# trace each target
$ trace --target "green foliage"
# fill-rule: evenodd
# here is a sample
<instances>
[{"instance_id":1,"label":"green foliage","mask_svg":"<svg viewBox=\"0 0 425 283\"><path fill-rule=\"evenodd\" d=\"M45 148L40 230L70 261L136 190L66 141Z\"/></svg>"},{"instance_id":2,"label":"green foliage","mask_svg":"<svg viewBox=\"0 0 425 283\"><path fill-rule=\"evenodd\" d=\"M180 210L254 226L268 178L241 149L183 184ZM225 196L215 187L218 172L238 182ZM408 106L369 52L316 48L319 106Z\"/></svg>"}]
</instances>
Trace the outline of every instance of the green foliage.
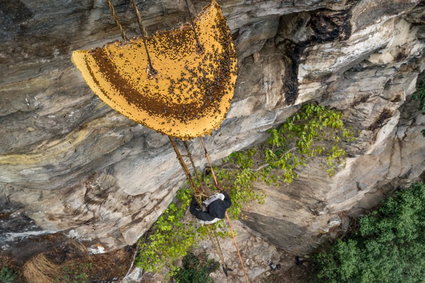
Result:
<instances>
[{"instance_id":1,"label":"green foliage","mask_svg":"<svg viewBox=\"0 0 425 283\"><path fill-rule=\"evenodd\" d=\"M156 272L165 266L171 267L174 261L186 255L191 246L194 244L196 237L196 223L183 221L184 216L189 206L191 198L191 193L190 189L186 188L178 191L176 196L177 202L169 205L153 226L147 240L145 241L139 241L139 253L136 260L136 265L149 272Z\"/></svg>"},{"instance_id":2,"label":"green foliage","mask_svg":"<svg viewBox=\"0 0 425 283\"><path fill-rule=\"evenodd\" d=\"M327 108L323 106L311 104L307 104L302 106L299 112L294 115L277 128L269 130L270 136L265 147L261 151L257 149L252 149L241 152L232 153L225 161L236 165L240 170L235 173L225 169L222 173L223 180L235 180L232 185L236 187L240 186L245 188L250 186L253 182L259 178L269 184L276 183L279 179L287 183L291 183L297 176L295 169L306 164L308 158L319 156L326 156L326 169L329 175L333 175L337 166L343 162L346 152L342 147L343 142L348 142L354 140L353 134L350 130L346 129L342 120L342 113ZM254 159L257 159L257 163L269 165L257 170L253 169L255 163ZM281 175L277 176L272 173L272 169L281 169Z\"/></svg>"},{"instance_id":3,"label":"green foliage","mask_svg":"<svg viewBox=\"0 0 425 283\"><path fill-rule=\"evenodd\" d=\"M283 171L282 176L282 180L287 183L291 183L297 175L295 169L306 164L307 158L322 155L326 156L326 167L329 175L333 175L338 164L342 162L346 154L345 150L341 148L342 142L352 140L353 134L345 128L342 119L342 113L327 108L323 106L311 104L307 104L302 106L301 110L286 121L279 128L269 130L270 136L267 142L272 148L265 149L265 157L268 164L273 168L277 168Z\"/></svg>"},{"instance_id":4,"label":"green foliage","mask_svg":"<svg viewBox=\"0 0 425 283\"><path fill-rule=\"evenodd\" d=\"M233 163L242 169L252 168L254 166L254 162L253 158L256 154L257 153L257 149L253 148L254 149L250 149L243 152L234 152L224 159L224 162L228 162Z\"/></svg>"},{"instance_id":5,"label":"green foliage","mask_svg":"<svg viewBox=\"0 0 425 283\"><path fill-rule=\"evenodd\" d=\"M425 115L425 81L423 80L418 83L417 90L413 96L415 99L419 100L420 104L419 110L420 109ZM422 133L425 137L425 130L423 130Z\"/></svg>"},{"instance_id":6,"label":"green foliage","mask_svg":"<svg viewBox=\"0 0 425 283\"><path fill-rule=\"evenodd\" d=\"M425 277L425 183L416 183L411 186L409 190L403 191L390 198L377 210L366 216L360 218L360 228L350 239L338 241L327 250L316 255L315 260L317 267L317 277L322 282L404 282L423 282Z\"/></svg>"},{"instance_id":7,"label":"green foliage","mask_svg":"<svg viewBox=\"0 0 425 283\"><path fill-rule=\"evenodd\" d=\"M203 225L199 226L197 230L200 239L207 239L210 235L214 235L221 238L226 238L231 236L231 234L228 230L226 225L224 221L218 221L218 222L208 225Z\"/></svg>"},{"instance_id":8,"label":"green foliage","mask_svg":"<svg viewBox=\"0 0 425 283\"><path fill-rule=\"evenodd\" d=\"M241 215L243 207L248 203L254 201L264 203L265 196L263 192L255 189L253 185L255 181L262 180L268 183L276 183L278 177L272 173L272 169L277 167L284 170L283 179L288 182L292 181L295 176L294 169L298 166L303 165L307 156L314 156L324 151L328 152L330 168L333 168L335 162L345 155L345 151L337 147L341 141L350 137L350 133L344 129L340 113L315 105L307 105L302 108L302 111L290 119L278 129L270 130L271 136L269 143L272 149L266 149L265 152L256 148L240 152L233 153L224 159L225 164L214 169L220 184L229 194L233 205L228 210L229 216L234 219L238 219ZM194 221L184 221L184 216L189 206L192 194L190 189L181 189L177 194L176 202L171 204L158 219L151 229L147 238L139 240L139 253L136 259L136 265L149 272L156 272L166 266L174 273L177 269L173 265L176 260L186 255L192 246L200 239L208 238L208 234L223 238L231 235L224 221L220 221L213 224L200 226ZM315 140L325 140L333 136L336 144L328 149L324 146L320 147L316 145ZM217 190L213 184L212 176L206 176L203 181L212 191ZM297 153L284 153L291 141L297 145ZM267 166L255 169L257 160L263 163L268 162ZM295 142L291 138L291 134L295 138Z\"/></svg>"},{"instance_id":9,"label":"green foliage","mask_svg":"<svg viewBox=\"0 0 425 283\"><path fill-rule=\"evenodd\" d=\"M204 225L200 226L194 221L184 221L184 216L189 206L192 194L190 189L186 188L178 191L175 203L171 203L153 226L147 239L139 241L139 253L136 259L136 265L149 272L156 272L165 266L172 270L176 270L173 265L176 260L186 255L189 250L199 239L203 239L211 235L215 235L222 238L230 236L224 221L220 221L210 225ZM245 168L241 170L228 170L220 168L214 168L220 183L224 185L229 194L232 201L232 206L228 210L231 218L235 219L239 217L243 206L247 203L254 200L261 202L264 198L264 194L253 189L252 182L258 178L258 174L254 173L251 167L253 166L251 160L240 154L233 154L228 161L235 159L237 164ZM205 180L207 184L212 184L211 175Z\"/></svg>"},{"instance_id":10,"label":"green foliage","mask_svg":"<svg viewBox=\"0 0 425 283\"><path fill-rule=\"evenodd\" d=\"M237 167L232 169L223 167L221 168L214 168L220 183L229 194L232 201L232 205L228 211L231 217L235 219L238 219L242 211L244 205L254 200L261 204L264 200L265 196L263 192L254 189L253 184L254 181L258 180L262 173L253 169L254 165L254 161L253 157L257 152L256 148L241 152L235 152L228 156L224 161Z\"/></svg>"},{"instance_id":11,"label":"green foliage","mask_svg":"<svg viewBox=\"0 0 425 283\"><path fill-rule=\"evenodd\" d=\"M215 271L219 268L219 263L212 259L208 259L207 255L198 257L191 253L189 253L183 258L183 262L182 267L177 270L174 278L177 283L213 283L213 281L210 277L209 274Z\"/></svg>"},{"instance_id":12,"label":"green foliage","mask_svg":"<svg viewBox=\"0 0 425 283\"><path fill-rule=\"evenodd\" d=\"M15 272L11 269L6 267L2 267L0 271L0 282L5 283L12 283L17 282L17 276Z\"/></svg>"}]
</instances>

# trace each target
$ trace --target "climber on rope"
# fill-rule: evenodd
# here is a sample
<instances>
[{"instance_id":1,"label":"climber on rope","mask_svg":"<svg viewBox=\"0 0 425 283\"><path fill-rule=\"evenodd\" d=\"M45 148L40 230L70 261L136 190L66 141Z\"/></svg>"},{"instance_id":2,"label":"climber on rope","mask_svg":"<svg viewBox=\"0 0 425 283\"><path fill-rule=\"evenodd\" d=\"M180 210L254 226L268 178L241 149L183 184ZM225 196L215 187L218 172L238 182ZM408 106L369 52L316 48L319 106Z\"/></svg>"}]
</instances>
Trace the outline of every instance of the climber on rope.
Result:
<instances>
[{"instance_id":1,"label":"climber on rope","mask_svg":"<svg viewBox=\"0 0 425 283\"><path fill-rule=\"evenodd\" d=\"M213 195L207 199L202 202L202 206L201 208L193 195L190 205L190 211L192 215L199 219L202 224L212 224L220 220L225 218L225 214L227 209L231 206L231 201L230 197L226 191L222 191Z\"/></svg>"}]
</instances>

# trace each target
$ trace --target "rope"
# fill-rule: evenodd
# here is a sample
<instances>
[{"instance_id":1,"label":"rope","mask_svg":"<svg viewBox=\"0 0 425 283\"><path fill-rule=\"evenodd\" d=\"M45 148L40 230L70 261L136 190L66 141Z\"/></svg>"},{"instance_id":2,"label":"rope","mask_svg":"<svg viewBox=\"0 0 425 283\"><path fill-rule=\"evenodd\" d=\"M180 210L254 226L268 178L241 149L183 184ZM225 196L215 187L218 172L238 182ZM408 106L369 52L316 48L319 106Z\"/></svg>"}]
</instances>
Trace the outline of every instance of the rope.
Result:
<instances>
[{"instance_id":1,"label":"rope","mask_svg":"<svg viewBox=\"0 0 425 283\"><path fill-rule=\"evenodd\" d=\"M218 182L217 178L213 169L211 160L206 147L202 136L200 139L203 147L205 156L208 162L211 172L214 182L214 183L218 190L219 189L221 188Z\"/></svg>"},{"instance_id":2,"label":"rope","mask_svg":"<svg viewBox=\"0 0 425 283\"><path fill-rule=\"evenodd\" d=\"M197 49L198 53L203 53L203 48L200 42L196 29L191 12L189 6L188 0L185 0L187 13L189 14L190 21L192 28L192 29L194 33L195 39L197 43Z\"/></svg>"},{"instance_id":3,"label":"rope","mask_svg":"<svg viewBox=\"0 0 425 283\"><path fill-rule=\"evenodd\" d=\"M139 28L142 35L143 42L145 50L147 55L148 63L148 68L147 70L150 77L156 76L157 72L153 67L152 62L147 45L146 39L148 36L147 32L142 22L142 18L139 10L135 2L135 0L130 0L130 1L135 12Z\"/></svg>"},{"instance_id":4,"label":"rope","mask_svg":"<svg viewBox=\"0 0 425 283\"><path fill-rule=\"evenodd\" d=\"M177 158L182 168L185 173L188 180L193 190L195 190L195 193L200 193L199 189L196 186L193 180L189 170L183 159L183 158L174 140L171 136L168 136L168 137L175 152L177 156Z\"/></svg>"},{"instance_id":5,"label":"rope","mask_svg":"<svg viewBox=\"0 0 425 283\"><path fill-rule=\"evenodd\" d=\"M116 24L119 28L121 33L121 37L122 37L124 41L128 41L128 38L124 30L123 26L122 26L116 13L116 11L111 1L112 0L106 0L110 11L113 18Z\"/></svg>"},{"instance_id":6,"label":"rope","mask_svg":"<svg viewBox=\"0 0 425 283\"><path fill-rule=\"evenodd\" d=\"M231 231L233 243L236 249L239 259L241 266L243 270L246 282L249 283L249 278L242 258L240 252L240 250L235 238L235 233L229 217L226 210L225 216L226 216L227 223ZM221 188L216 177L214 170L212 166L212 163L206 147L202 137L201 138L201 143L203 147L207 161L211 171L212 177L213 175L214 182L217 188Z\"/></svg>"},{"instance_id":7,"label":"rope","mask_svg":"<svg viewBox=\"0 0 425 283\"><path fill-rule=\"evenodd\" d=\"M198 188L194 182L190 172L174 140L171 136L168 136L171 144L176 154L178 160L191 186L193 192L199 204L201 203L199 197L203 192ZM140 13L134 0L130 0L137 17L139 28L143 36L142 36L145 49L148 59L148 71L151 76L153 76L158 72L153 68L146 41L147 33L142 22ZM112 0L106 0L112 16L117 26L119 27L123 40L128 41L128 38L120 22L115 9L111 1ZM224 256L220 244L216 235L214 235L215 241L211 238L210 230L208 236L218 251L219 256L222 262L223 270L227 277L227 267L224 260ZM234 232L226 211L227 220L231 231L233 241L238 253L247 282L249 282L243 262L236 242L234 238ZM188 4L187 0L185 0L190 17L192 28L194 32L198 47L198 52L204 52L198 38ZM211 165L211 161L203 140L201 137L201 142L204 148L205 154L211 169L215 185L219 189L219 185L213 169ZM198 181L201 181L188 146L184 141L184 145ZM134 256L137 254L137 249L136 252Z\"/></svg>"},{"instance_id":8,"label":"rope","mask_svg":"<svg viewBox=\"0 0 425 283\"><path fill-rule=\"evenodd\" d=\"M222 265L226 265L223 263L225 262L223 253L220 245L216 236L215 235L214 239L210 236L212 235L208 233L208 236L210 240L214 245L217 250L219 251L218 253L220 258L222 262Z\"/></svg>"},{"instance_id":9,"label":"rope","mask_svg":"<svg viewBox=\"0 0 425 283\"><path fill-rule=\"evenodd\" d=\"M241 266L243 270L246 282L248 283L250 282L249 279L244 262L240 253L240 250L235 237L235 233L231 222L227 212L225 214L227 222L231 231L232 239L232 240L237 252Z\"/></svg>"},{"instance_id":10,"label":"rope","mask_svg":"<svg viewBox=\"0 0 425 283\"><path fill-rule=\"evenodd\" d=\"M213 244L219 256L222 266L223 272L225 273L226 277L228 276L227 272L228 268L225 262L224 255L221 246L217 237L214 233L212 238L211 233L212 232L208 230L208 236L210 240ZM199 182L201 183L201 180L196 168L193 158L188 145L186 141L183 141L186 151L194 171Z\"/></svg>"},{"instance_id":11,"label":"rope","mask_svg":"<svg viewBox=\"0 0 425 283\"><path fill-rule=\"evenodd\" d=\"M216 235L214 233L214 239L211 235L209 230L208 235L209 239L213 244L219 256L221 263L223 271L226 277L228 276L228 274L227 272L229 269L226 264L225 261L223 252L220 244L218 239Z\"/></svg>"},{"instance_id":12,"label":"rope","mask_svg":"<svg viewBox=\"0 0 425 283\"><path fill-rule=\"evenodd\" d=\"M181 166L187 177L190 181L192 190L199 205L201 205L201 201L199 197L203 192L195 186L192 177L188 168L182 157L182 156L176 144L172 138L168 136ZM215 242L211 235L211 231L208 230L208 236L210 240L213 244L219 256L222 265L223 271L227 277L228 276L227 271L228 270L221 247L216 235L214 235ZM198 181L201 181L197 172L193 159L192 155L186 142L184 142L184 145L193 168L196 175Z\"/></svg>"},{"instance_id":13,"label":"rope","mask_svg":"<svg viewBox=\"0 0 425 283\"><path fill-rule=\"evenodd\" d=\"M194 171L195 176L199 183L200 181L201 183L201 179L197 171L194 161L192 157L192 155L189 149L189 147L186 141L183 141L183 144L184 146L190 161Z\"/></svg>"}]
</instances>

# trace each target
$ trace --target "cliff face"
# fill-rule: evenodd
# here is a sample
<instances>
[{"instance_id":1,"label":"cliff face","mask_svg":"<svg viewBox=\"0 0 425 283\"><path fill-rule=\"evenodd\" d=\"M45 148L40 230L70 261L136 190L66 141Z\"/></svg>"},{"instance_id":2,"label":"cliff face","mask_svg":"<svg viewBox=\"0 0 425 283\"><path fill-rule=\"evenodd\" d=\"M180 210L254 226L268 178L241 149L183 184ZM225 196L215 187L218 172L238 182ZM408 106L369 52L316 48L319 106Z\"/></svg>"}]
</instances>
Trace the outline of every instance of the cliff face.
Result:
<instances>
[{"instance_id":1,"label":"cliff face","mask_svg":"<svg viewBox=\"0 0 425 283\"><path fill-rule=\"evenodd\" d=\"M424 71L425 23L423 1L415 0L323 0L279 1L219 0L231 28L237 47L240 67L235 96L231 109L221 129L206 139L212 158L216 160L266 138L265 130L282 122L297 110L302 103L313 100L340 110L359 137L350 147L346 166L330 179L320 167L316 159L300 172L300 178L292 184L278 188L264 188L267 193L266 205L249 207L245 224L279 247L296 252L306 250L318 235L343 222L339 212L348 210L386 184L402 180L410 181L418 177L425 167L425 141L419 131L425 127L425 120L409 97L415 90L418 75ZM11 241L24 234L64 231L70 236L102 243L107 250L133 243L147 230L168 204L184 178L166 137L134 123L110 109L90 91L70 61L71 50L97 46L119 38L119 32L112 20L105 2L100 0L74 1L5 0L0 5L0 136L0 207L9 217L3 222L1 239ZM183 1L166 0L160 1L139 1L149 32L172 28L188 19ZM135 36L136 22L127 1L114 1L126 29ZM191 144L199 166L205 164L198 141ZM200 11L207 1L193 1L192 9Z\"/></svg>"}]
</instances>

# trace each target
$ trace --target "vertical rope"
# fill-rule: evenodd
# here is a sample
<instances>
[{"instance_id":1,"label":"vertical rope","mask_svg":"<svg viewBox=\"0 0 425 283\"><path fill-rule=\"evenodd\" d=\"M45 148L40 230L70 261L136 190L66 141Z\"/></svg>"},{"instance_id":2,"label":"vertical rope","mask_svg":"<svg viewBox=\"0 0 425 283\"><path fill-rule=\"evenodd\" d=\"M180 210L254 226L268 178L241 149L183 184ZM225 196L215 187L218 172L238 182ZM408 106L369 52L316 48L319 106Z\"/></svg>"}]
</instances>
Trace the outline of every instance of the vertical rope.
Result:
<instances>
[{"instance_id":1,"label":"vertical rope","mask_svg":"<svg viewBox=\"0 0 425 283\"><path fill-rule=\"evenodd\" d=\"M168 136L179 161L179 162L185 173L191 185L193 193L194 193L199 205L201 205L201 201L199 197L202 191L196 187L194 183L189 170L186 164L183 159L181 154L175 142L172 137ZM227 277L227 267L221 247L216 235L211 236L211 232L208 230L208 236L210 240L213 244L220 258L223 270L223 271ZM199 176L194 165L193 159L188 146L186 142L183 143L187 152L195 173L200 182Z\"/></svg>"},{"instance_id":2,"label":"vertical rope","mask_svg":"<svg viewBox=\"0 0 425 283\"><path fill-rule=\"evenodd\" d=\"M144 37L148 37L148 34L142 22L142 20L140 12L137 6L137 5L134 0L130 0L131 3L134 10L136 14L138 25L141 33Z\"/></svg>"},{"instance_id":3,"label":"vertical rope","mask_svg":"<svg viewBox=\"0 0 425 283\"><path fill-rule=\"evenodd\" d=\"M227 266L225 263L225 261L223 253L220 245L218 241L217 236L214 235L214 238L212 237L210 232L208 232L208 236L210 241L213 245L216 250L216 251L219 256L224 274L226 275L226 277L228 276L227 271Z\"/></svg>"},{"instance_id":4,"label":"vertical rope","mask_svg":"<svg viewBox=\"0 0 425 283\"><path fill-rule=\"evenodd\" d=\"M128 38L124 30L123 26L122 26L116 13L116 11L111 1L112 0L107 0L107 2L109 9L116 24L119 28L121 33L121 38L122 36L123 40L128 41Z\"/></svg>"},{"instance_id":5,"label":"vertical rope","mask_svg":"<svg viewBox=\"0 0 425 283\"><path fill-rule=\"evenodd\" d=\"M174 140L171 136L168 136L171 144L176 154L178 160L190 184L198 202L200 202L198 195L202 193L194 182L190 172ZM137 17L139 28L143 36L143 41L148 60L148 73L153 76L158 72L153 68L146 41L147 33L142 22L141 16L134 0L130 0ZM119 27L123 40L128 41L128 38L123 27L120 22L115 9L111 1L112 0L106 0L112 16L117 26ZM191 24L197 43L199 52L203 52L203 49L201 45L196 31L187 0L185 0L188 12L189 12ZM249 282L245 268L236 242L234 238L234 232L227 214L226 212L227 220L232 234L232 238L236 247L247 282ZM210 239L217 248L223 267L223 272L225 268L227 268L224 262L224 256L219 242L216 236L214 235L216 242L212 239L210 233L209 235ZM219 188L218 182L211 164L210 158L202 138L200 139L205 152L205 155L208 161L216 187ZM193 159L186 141L184 145L193 168L197 179L200 180ZM227 277L227 271L225 271L226 275Z\"/></svg>"},{"instance_id":6,"label":"vertical rope","mask_svg":"<svg viewBox=\"0 0 425 283\"><path fill-rule=\"evenodd\" d=\"M191 26L194 33L195 39L197 43L197 50L199 53L203 53L203 48L200 42L196 29L191 12L189 6L188 0L185 0L187 12L189 14Z\"/></svg>"},{"instance_id":7,"label":"vertical rope","mask_svg":"<svg viewBox=\"0 0 425 283\"><path fill-rule=\"evenodd\" d=\"M189 147L186 141L183 141L184 146L190 161L194 171L195 176L199 183L200 181L201 183L201 180L200 175L199 175L197 170L191 153L189 149Z\"/></svg>"},{"instance_id":8,"label":"vertical rope","mask_svg":"<svg viewBox=\"0 0 425 283\"><path fill-rule=\"evenodd\" d=\"M183 159L181 154L174 140L171 136L168 136L169 139L175 152L177 156L177 158L190 184L194 190L196 190L196 186L193 180L189 170Z\"/></svg>"},{"instance_id":9,"label":"vertical rope","mask_svg":"<svg viewBox=\"0 0 425 283\"><path fill-rule=\"evenodd\" d=\"M211 235L211 231L208 230L208 235L209 239L212 243L215 248L217 253L219 256L222 266L223 272L225 273L226 277L228 276L227 271L228 269L226 264L225 263L224 255L221 246L217 237L215 234ZM184 146L192 166L197 179L201 184L201 180L202 181L198 173L191 153L188 145L186 141L183 141ZM201 193L206 193L201 189L200 189Z\"/></svg>"},{"instance_id":10,"label":"vertical rope","mask_svg":"<svg viewBox=\"0 0 425 283\"><path fill-rule=\"evenodd\" d=\"M232 234L232 239L238 255L241 266L243 270L246 282L249 283L249 278L246 270L245 265L241 256L239 247L235 238L235 233L230 219L228 215L227 210L225 214L227 222ZM209 155L202 137L201 138L201 143L204 149L206 159L207 159L214 181L215 184L218 189L220 189L220 186L216 177L214 170L212 166L212 163Z\"/></svg>"},{"instance_id":11,"label":"vertical rope","mask_svg":"<svg viewBox=\"0 0 425 283\"><path fill-rule=\"evenodd\" d=\"M235 237L235 230L234 230L230 219L227 212L225 214L227 222L231 231L232 236L232 240L237 252L239 259L242 268L244 273L245 281L248 283L250 282L249 279L244 262L240 253L240 250Z\"/></svg>"},{"instance_id":12,"label":"vertical rope","mask_svg":"<svg viewBox=\"0 0 425 283\"><path fill-rule=\"evenodd\" d=\"M224 255L219 241L217 237L217 235L213 234L209 231L208 230L208 235L209 239L213 244L219 256L222 266L223 272L225 273L226 277L228 276L227 272L228 270L227 266L225 262ZM189 149L189 147L186 141L183 141L183 143L191 163L197 178L200 183L202 181L201 180L197 171L195 165L192 155Z\"/></svg>"},{"instance_id":13,"label":"vertical rope","mask_svg":"<svg viewBox=\"0 0 425 283\"><path fill-rule=\"evenodd\" d=\"M171 136L168 136L174 150L177 156L177 158L186 175L186 176L189 181L194 192L198 196L202 193L199 188L197 188L193 180L189 170L174 140ZM238 255L241 266L243 270L246 282L249 283L249 278L242 258L240 252L240 250L235 238L235 232L234 230L227 212L225 213L226 217L227 223L231 231L232 239ZM209 233L210 242L212 241L218 252L220 258L222 262L223 270L227 277L227 266L225 265L224 256L219 242L216 236L214 234L215 242ZM203 139L201 137L201 142L204 148L206 158L207 158L216 186L219 187L218 182L211 164L211 161L207 150L204 143ZM186 150L194 168L196 173L196 167L195 169L192 156L186 143L184 143ZM201 200L197 199L198 203Z\"/></svg>"},{"instance_id":14,"label":"vertical rope","mask_svg":"<svg viewBox=\"0 0 425 283\"><path fill-rule=\"evenodd\" d=\"M142 22L142 20L140 12L135 2L135 0L130 0L130 1L135 12L139 28L142 35L143 42L145 50L147 55L148 63L148 74L152 77L157 74L157 72L153 67L152 62L149 51L147 45L146 39L148 36L147 32Z\"/></svg>"},{"instance_id":15,"label":"vertical rope","mask_svg":"<svg viewBox=\"0 0 425 283\"><path fill-rule=\"evenodd\" d=\"M204 150L205 156L208 162L211 172L211 173L213 177L214 183L218 190L222 188L220 187L213 168L212 165L212 163L209 155L204 142L203 137L202 136L200 139Z\"/></svg>"}]
</instances>

